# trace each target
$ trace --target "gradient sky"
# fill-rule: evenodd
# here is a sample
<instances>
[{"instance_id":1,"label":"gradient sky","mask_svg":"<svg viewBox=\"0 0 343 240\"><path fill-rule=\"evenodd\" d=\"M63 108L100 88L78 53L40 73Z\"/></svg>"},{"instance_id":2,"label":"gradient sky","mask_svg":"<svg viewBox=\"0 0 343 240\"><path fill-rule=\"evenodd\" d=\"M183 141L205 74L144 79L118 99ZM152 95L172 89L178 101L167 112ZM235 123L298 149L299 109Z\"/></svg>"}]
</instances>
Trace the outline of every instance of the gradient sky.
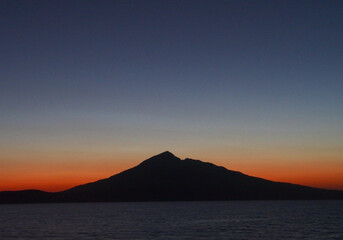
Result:
<instances>
[{"instance_id":1,"label":"gradient sky","mask_svg":"<svg viewBox=\"0 0 343 240\"><path fill-rule=\"evenodd\" d=\"M33 188L51 191L62 190L79 184L104 178L136 165L146 159L167 149L181 158L189 157L206 161L248 174L269 179L332 189L343 189L343 1L158 1L8 1L0 0L0 190L13 190Z\"/></svg>"}]
</instances>

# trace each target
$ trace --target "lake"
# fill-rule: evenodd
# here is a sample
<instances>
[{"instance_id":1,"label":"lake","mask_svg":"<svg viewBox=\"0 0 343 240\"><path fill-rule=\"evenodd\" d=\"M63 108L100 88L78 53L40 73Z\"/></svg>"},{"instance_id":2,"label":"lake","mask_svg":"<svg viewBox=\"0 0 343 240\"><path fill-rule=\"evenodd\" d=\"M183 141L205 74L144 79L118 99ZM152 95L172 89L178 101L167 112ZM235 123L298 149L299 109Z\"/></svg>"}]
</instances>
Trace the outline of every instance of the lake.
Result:
<instances>
[{"instance_id":1,"label":"lake","mask_svg":"<svg viewBox=\"0 0 343 240\"><path fill-rule=\"evenodd\" d=\"M222 202L149 202L127 203L79 203L0 205L0 239L261 239L265 240L272 239L332 239L343 240L343 201L224 201Z\"/></svg>"}]
</instances>

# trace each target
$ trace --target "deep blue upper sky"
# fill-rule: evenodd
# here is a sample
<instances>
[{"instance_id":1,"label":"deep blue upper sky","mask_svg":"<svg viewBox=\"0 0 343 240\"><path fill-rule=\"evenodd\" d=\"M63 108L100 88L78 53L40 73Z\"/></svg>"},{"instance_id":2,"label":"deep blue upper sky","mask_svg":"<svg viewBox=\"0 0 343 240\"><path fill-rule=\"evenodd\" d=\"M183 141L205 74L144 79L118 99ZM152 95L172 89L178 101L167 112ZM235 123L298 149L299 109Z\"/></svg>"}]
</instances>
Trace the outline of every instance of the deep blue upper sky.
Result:
<instances>
[{"instance_id":1,"label":"deep blue upper sky","mask_svg":"<svg viewBox=\"0 0 343 240\"><path fill-rule=\"evenodd\" d=\"M127 111L157 112L182 114L191 109L196 113L204 109L216 112L230 106L234 108L251 107L260 104L273 107L296 103L314 105L322 104L328 107L336 101L342 100L342 55L343 23L342 19L343 3L339 1L1 1L1 110L28 110L48 108L73 108Z\"/></svg>"},{"instance_id":2,"label":"deep blue upper sky","mask_svg":"<svg viewBox=\"0 0 343 240\"><path fill-rule=\"evenodd\" d=\"M239 151L273 149L277 152L279 147L289 151L289 146L327 152L332 150L342 158L343 120L343 1L127 1L2 1L0 7L0 124L1 131L0 148L10 157L17 151L31 149L51 151L64 149L95 152L123 150L145 152L147 157L164 149L184 153L190 152L235 149Z\"/></svg>"}]
</instances>

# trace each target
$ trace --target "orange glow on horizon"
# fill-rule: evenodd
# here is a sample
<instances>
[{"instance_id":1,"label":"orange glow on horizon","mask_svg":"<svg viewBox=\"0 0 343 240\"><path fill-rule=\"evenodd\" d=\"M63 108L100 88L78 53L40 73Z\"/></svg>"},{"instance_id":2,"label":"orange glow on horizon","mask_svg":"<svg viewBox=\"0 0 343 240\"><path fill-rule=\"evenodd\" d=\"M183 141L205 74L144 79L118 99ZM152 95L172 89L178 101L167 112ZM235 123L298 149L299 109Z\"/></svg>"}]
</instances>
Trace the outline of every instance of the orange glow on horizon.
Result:
<instances>
[{"instance_id":1,"label":"orange glow on horizon","mask_svg":"<svg viewBox=\"0 0 343 240\"><path fill-rule=\"evenodd\" d=\"M152 155L148 152L143 157L138 153L119 156L115 158L108 156L97 158L93 156L80 160L71 157L63 159L58 156L55 158L64 160L47 159L46 156L27 161L23 161L21 157L10 159L4 163L0 170L0 191L9 191L31 189L35 189L52 192L60 191L68 189L78 185L87 183L110 177L135 166ZM199 159L205 162L211 162L219 166L223 166L230 170L240 171L245 174L274 181L291 183L314 187L330 189L343 190L343 163L338 159L333 159L326 161L320 161L313 159L292 160L286 159L269 159L259 156L238 155L232 154L230 160L226 160L224 155L205 154L191 158L195 159ZM182 159L188 156L178 156ZM31 155L30 159L34 159Z\"/></svg>"},{"instance_id":2,"label":"orange glow on horizon","mask_svg":"<svg viewBox=\"0 0 343 240\"><path fill-rule=\"evenodd\" d=\"M0 191L13 191L29 189L36 189L51 192L55 192L65 190L81 184L95 181L112 176L127 169L119 169L115 172L108 170L99 171L98 173L90 172L86 172L72 173L70 172L54 174L54 173L49 174L29 173L19 176L13 176L5 175L0 176ZM231 169L232 170L237 170L243 173L251 176L260 177L269 180L280 182L285 182L314 187L339 190L343 190L343 176L337 171L336 173L330 172L320 172L316 171L305 173L301 173L298 171L289 169L280 171L280 169L264 169L263 171L256 169Z\"/></svg>"},{"instance_id":3,"label":"orange glow on horizon","mask_svg":"<svg viewBox=\"0 0 343 240\"><path fill-rule=\"evenodd\" d=\"M75 186L92 182L105 178L112 176L109 175L105 176L88 176L76 178L69 177L62 181L58 178L53 177L49 179L36 177L30 181L27 181L27 178L23 179L18 179L15 181L11 181L4 184L0 184L0 191L16 191L21 190L34 189L46 191L51 192L56 192L66 190ZM338 190L343 190L343 177L339 176L330 176L330 178L319 178L308 176L304 177L296 176L289 178L282 176L276 177L273 175L258 176L251 174L249 175L263 178L269 180L280 182L285 182L320 188Z\"/></svg>"},{"instance_id":4,"label":"orange glow on horizon","mask_svg":"<svg viewBox=\"0 0 343 240\"><path fill-rule=\"evenodd\" d=\"M119 173L129 168L133 167L128 164L124 164L112 166L111 164L106 164L99 166L91 164L86 164L82 167L70 166L69 164L69 169L65 169L64 167L59 165L51 167L44 166L18 167L12 167L5 172L0 174L0 191L14 191L31 189L44 190L42 191L54 192L66 190L73 187L106 178Z\"/></svg>"},{"instance_id":5,"label":"orange glow on horizon","mask_svg":"<svg viewBox=\"0 0 343 240\"><path fill-rule=\"evenodd\" d=\"M83 173L73 174L69 173L61 174L53 174L52 172L50 176L41 174L27 174L22 177L16 177L12 176L5 179L1 176L0 179L0 191L14 191L31 189L44 190L42 191L54 192L66 190L75 186L92 182L109 177L122 171L109 174L104 171L96 174L92 173Z\"/></svg>"}]
</instances>

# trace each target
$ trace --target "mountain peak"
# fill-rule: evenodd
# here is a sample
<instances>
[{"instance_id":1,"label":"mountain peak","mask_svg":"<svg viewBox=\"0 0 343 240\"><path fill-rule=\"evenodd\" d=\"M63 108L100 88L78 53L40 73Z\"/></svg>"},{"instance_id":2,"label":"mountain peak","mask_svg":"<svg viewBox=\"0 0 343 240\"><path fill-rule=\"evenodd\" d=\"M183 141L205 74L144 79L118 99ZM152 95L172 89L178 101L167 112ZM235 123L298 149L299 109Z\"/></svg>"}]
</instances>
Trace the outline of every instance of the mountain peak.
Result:
<instances>
[{"instance_id":1,"label":"mountain peak","mask_svg":"<svg viewBox=\"0 0 343 240\"><path fill-rule=\"evenodd\" d=\"M166 160L171 159L175 159L173 160L177 159L180 160L180 159L170 152L169 151L165 151L152 157L147 160L151 159Z\"/></svg>"},{"instance_id":2,"label":"mountain peak","mask_svg":"<svg viewBox=\"0 0 343 240\"><path fill-rule=\"evenodd\" d=\"M155 165L165 164L174 162L178 161L182 160L181 159L175 156L175 155L168 151L165 151L152 157L142 162L140 165L150 164L152 163Z\"/></svg>"},{"instance_id":3,"label":"mountain peak","mask_svg":"<svg viewBox=\"0 0 343 240\"><path fill-rule=\"evenodd\" d=\"M170 157L174 157L176 156L169 151L165 151L157 155L154 156L159 156Z\"/></svg>"}]
</instances>

